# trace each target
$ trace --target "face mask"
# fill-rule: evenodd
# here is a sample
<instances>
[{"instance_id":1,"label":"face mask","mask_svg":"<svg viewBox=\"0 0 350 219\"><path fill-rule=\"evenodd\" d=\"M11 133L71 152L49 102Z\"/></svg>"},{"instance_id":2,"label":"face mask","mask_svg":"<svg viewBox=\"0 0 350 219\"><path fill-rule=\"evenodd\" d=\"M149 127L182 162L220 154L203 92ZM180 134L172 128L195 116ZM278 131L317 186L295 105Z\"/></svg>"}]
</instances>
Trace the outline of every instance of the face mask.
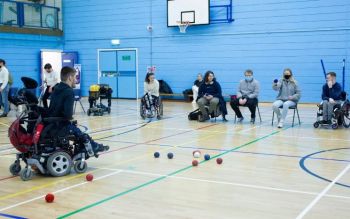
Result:
<instances>
[{"instance_id":1,"label":"face mask","mask_svg":"<svg viewBox=\"0 0 350 219\"><path fill-rule=\"evenodd\" d=\"M286 80L290 79L291 75L284 75L284 77Z\"/></svg>"},{"instance_id":2,"label":"face mask","mask_svg":"<svg viewBox=\"0 0 350 219\"><path fill-rule=\"evenodd\" d=\"M245 79L247 81L252 81L253 80L253 76L246 76Z\"/></svg>"}]
</instances>

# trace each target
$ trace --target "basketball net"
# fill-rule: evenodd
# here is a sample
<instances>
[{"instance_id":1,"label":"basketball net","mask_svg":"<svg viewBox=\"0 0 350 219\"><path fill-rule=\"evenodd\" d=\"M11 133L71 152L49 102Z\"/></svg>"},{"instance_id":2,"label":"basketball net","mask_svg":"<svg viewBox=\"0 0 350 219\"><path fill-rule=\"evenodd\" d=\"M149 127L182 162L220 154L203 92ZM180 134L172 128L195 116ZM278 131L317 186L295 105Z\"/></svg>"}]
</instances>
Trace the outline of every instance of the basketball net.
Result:
<instances>
[{"instance_id":1,"label":"basketball net","mask_svg":"<svg viewBox=\"0 0 350 219\"><path fill-rule=\"evenodd\" d=\"M179 27L180 33L186 33L186 31L187 27L191 24L190 23L189 21L180 22L182 21L177 21Z\"/></svg>"}]
</instances>

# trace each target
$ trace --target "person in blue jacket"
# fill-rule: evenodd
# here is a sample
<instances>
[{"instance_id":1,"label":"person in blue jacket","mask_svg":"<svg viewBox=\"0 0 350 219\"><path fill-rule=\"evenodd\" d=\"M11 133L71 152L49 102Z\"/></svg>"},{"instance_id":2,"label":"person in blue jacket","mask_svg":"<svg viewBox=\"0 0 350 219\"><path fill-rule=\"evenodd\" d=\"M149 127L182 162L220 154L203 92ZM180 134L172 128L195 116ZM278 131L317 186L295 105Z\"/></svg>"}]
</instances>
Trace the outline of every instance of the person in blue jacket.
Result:
<instances>
[{"instance_id":1,"label":"person in blue jacket","mask_svg":"<svg viewBox=\"0 0 350 219\"><path fill-rule=\"evenodd\" d=\"M223 119L225 121L227 121L225 117L227 113L226 103L222 95L222 92L220 84L215 80L214 73L211 71L207 71L204 77L204 83L201 83L200 87L198 92L197 103L202 114L202 116L200 120L200 122L205 122L203 121L209 120L209 114L213 114L216 109L218 104L222 113ZM205 107L205 106L209 104L209 110L207 111Z\"/></svg>"},{"instance_id":2,"label":"person in blue jacket","mask_svg":"<svg viewBox=\"0 0 350 219\"><path fill-rule=\"evenodd\" d=\"M327 82L323 86L322 90L323 110L323 119L322 123L325 124L332 124L331 120L332 118L333 110L335 105L339 104L342 98L342 89L341 85L337 82L336 81L336 73L334 72L328 72L326 78Z\"/></svg>"}]
</instances>

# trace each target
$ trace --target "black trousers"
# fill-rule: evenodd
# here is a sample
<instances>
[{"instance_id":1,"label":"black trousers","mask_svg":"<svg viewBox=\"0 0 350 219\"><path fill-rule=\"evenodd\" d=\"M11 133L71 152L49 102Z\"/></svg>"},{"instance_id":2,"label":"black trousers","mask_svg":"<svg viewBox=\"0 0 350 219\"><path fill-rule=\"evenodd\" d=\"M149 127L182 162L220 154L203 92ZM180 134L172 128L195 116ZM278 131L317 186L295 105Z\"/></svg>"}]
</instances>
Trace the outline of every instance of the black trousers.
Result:
<instances>
[{"instance_id":1,"label":"black trousers","mask_svg":"<svg viewBox=\"0 0 350 219\"><path fill-rule=\"evenodd\" d=\"M251 118L255 118L256 114L256 107L258 102L257 98L247 98L247 101L245 105L240 105L248 107L251 113ZM238 118L242 118L242 114L239 108L240 104L239 103L239 99L234 99L236 100L231 100L230 104L232 108L236 114Z\"/></svg>"},{"instance_id":2,"label":"black trousers","mask_svg":"<svg viewBox=\"0 0 350 219\"><path fill-rule=\"evenodd\" d=\"M44 108L48 108L48 102L47 101L51 94L50 92L49 94L49 90L50 86L47 86L47 87L44 94L42 98Z\"/></svg>"}]
</instances>

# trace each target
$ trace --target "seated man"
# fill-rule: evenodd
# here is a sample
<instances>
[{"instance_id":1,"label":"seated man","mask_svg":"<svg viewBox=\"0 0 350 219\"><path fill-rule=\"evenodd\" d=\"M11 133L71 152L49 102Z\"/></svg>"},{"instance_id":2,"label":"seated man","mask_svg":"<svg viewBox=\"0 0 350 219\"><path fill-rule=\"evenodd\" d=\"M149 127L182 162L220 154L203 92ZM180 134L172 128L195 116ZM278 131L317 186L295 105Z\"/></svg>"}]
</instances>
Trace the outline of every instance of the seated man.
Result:
<instances>
[{"instance_id":1,"label":"seated man","mask_svg":"<svg viewBox=\"0 0 350 219\"><path fill-rule=\"evenodd\" d=\"M339 104L342 98L342 89L341 85L337 82L336 81L336 73L332 72L328 72L326 77L327 83L323 86L322 90L323 110L323 119L322 123L325 124L332 124L331 118L332 120L333 110L335 105Z\"/></svg>"},{"instance_id":2,"label":"seated man","mask_svg":"<svg viewBox=\"0 0 350 219\"><path fill-rule=\"evenodd\" d=\"M51 96L51 100L49 109L48 113L49 117L60 117L64 119L61 121L58 128L62 127L67 128L67 130L77 137L79 140L85 147L89 156L97 156L98 152L108 151L109 147L108 146L104 146L93 141L88 135L84 133L78 128L69 121L72 120L73 116L74 94L73 89L76 84L76 73L75 69L68 67L63 67L61 71L61 83L57 84Z\"/></svg>"},{"instance_id":3,"label":"seated man","mask_svg":"<svg viewBox=\"0 0 350 219\"><path fill-rule=\"evenodd\" d=\"M253 78L253 71L251 70L246 70L244 74L245 75L245 79L240 81L240 82L237 93L237 98L233 100L231 100L230 104L232 108L235 112L238 118L238 122L242 122L244 118L243 117L241 112L239 108L239 106L247 106L249 109L251 113L251 121L250 121L253 125L255 122L256 112L256 108L258 101L257 96L258 98L260 86L258 81Z\"/></svg>"}]
</instances>

